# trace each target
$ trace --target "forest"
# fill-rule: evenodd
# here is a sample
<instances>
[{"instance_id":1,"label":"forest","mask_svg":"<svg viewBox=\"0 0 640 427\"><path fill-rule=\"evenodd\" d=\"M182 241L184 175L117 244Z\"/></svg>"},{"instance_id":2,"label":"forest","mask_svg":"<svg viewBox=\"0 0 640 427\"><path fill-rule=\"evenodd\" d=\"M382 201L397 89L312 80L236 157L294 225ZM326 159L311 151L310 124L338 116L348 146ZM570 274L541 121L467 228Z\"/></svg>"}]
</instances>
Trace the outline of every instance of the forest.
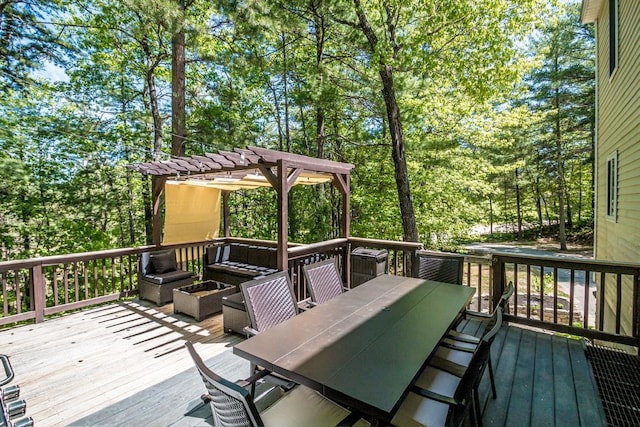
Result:
<instances>
[{"instance_id":1,"label":"forest","mask_svg":"<svg viewBox=\"0 0 640 427\"><path fill-rule=\"evenodd\" d=\"M150 180L127 168L127 164L250 146L258 146L355 164L351 184L352 236L421 242L429 248L455 247L476 226L507 229L521 237L526 229L555 228L561 248L566 248L568 230L592 227L595 58L593 28L580 24L580 1L516 0L44 0L8 0L0 3L0 260L138 246L149 242L151 231ZM304 243L335 237L340 197L328 185L291 190L289 240ZM265 189L232 194L232 235L273 240L276 230L275 191Z\"/></svg>"}]
</instances>

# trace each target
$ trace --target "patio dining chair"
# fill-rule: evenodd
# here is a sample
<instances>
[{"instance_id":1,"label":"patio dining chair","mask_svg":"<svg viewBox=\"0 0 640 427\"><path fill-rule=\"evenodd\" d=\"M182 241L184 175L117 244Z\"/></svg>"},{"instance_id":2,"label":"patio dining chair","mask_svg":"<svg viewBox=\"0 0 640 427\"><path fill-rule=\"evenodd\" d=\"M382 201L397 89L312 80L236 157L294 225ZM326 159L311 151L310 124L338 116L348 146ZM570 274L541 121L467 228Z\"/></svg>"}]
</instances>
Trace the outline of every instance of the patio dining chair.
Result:
<instances>
[{"instance_id":1,"label":"patio dining chair","mask_svg":"<svg viewBox=\"0 0 640 427\"><path fill-rule=\"evenodd\" d=\"M462 378L477 357L477 354L483 346L489 348L502 325L502 307L497 307L493 314L490 322L490 326L486 329L484 334L477 343L459 341L446 337L441 341L429 363L429 366L443 370L458 377ZM482 356L483 363L479 368L481 369L480 376L484 373L485 368L488 367L493 400L497 397L490 350L487 354ZM475 402L476 418L481 419L478 394L479 378L473 389Z\"/></svg>"},{"instance_id":2,"label":"patio dining chair","mask_svg":"<svg viewBox=\"0 0 640 427\"><path fill-rule=\"evenodd\" d=\"M312 306L323 303L341 294L345 289L334 257L326 260L302 266L303 271L311 300L306 303Z\"/></svg>"},{"instance_id":3,"label":"patio dining chair","mask_svg":"<svg viewBox=\"0 0 640 427\"><path fill-rule=\"evenodd\" d=\"M299 385L262 411L258 411L255 400L246 388L265 375L263 371L245 380L232 382L221 377L207 367L190 342L184 343L189 352L206 387L206 393L202 397L203 401L208 402L211 407L215 426L219 427L256 426L292 427L303 426L315 426L319 427L341 425L352 425L359 421L359 416L351 413L346 409L323 396L319 393L306 387ZM358 425L364 425L361 421Z\"/></svg>"},{"instance_id":4,"label":"patio dining chair","mask_svg":"<svg viewBox=\"0 0 640 427\"><path fill-rule=\"evenodd\" d=\"M447 253L428 251L417 251L416 256L417 265L416 272L416 277L422 279L455 284L462 284L463 278L464 256L459 254Z\"/></svg>"},{"instance_id":5,"label":"patio dining chair","mask_svg":"<svg viewBox=\"0 0 640 427\"><path fill-rule=\"evenodd\" d=\"M450 338L475 344L479 343L484 332L491 328L495 320L493 314L468 311L463 312L462 320L458 322L455 329L450 330L448 334ZM502 313L508 312L508 303L514 292L514 283L510 281L501 296L498 306L502 309ZM472 331L476 332L473 334L466 333Z\"/></svg>"},{"instance_id":6,"label":"patio dining chair","mask_svg":"<svg viewBox=\"0 0 640 427\"><path fill-rule=\"evenodd\" d=\"M294 292L287 272L285 271L266 276L262 278L241 283L240 287L243 295L251 326L244 329L248 336L255 335L284 321L298 314L298 309Z\"/></svg>"},{"instance_id":7,"label":"patio dining chair","mask_svg":"<svg viewBox=\"0 0 640 427\"><path fill-rule=\"evenodd\" d=\"M461 376L451 373L446 370L428 364L409 388L409 392L391 422L395 426L456 426L469 425L466 421L469 417L471 425L480 425L481 423L477 390L484 371L490 352L490 342L482 341Z\"/></svg>"},{"instance_id":8,"label":"patio dining chair","mask_svg":"<svg viewBox=\"0 0 640 427\"><path fill-rule=\"evenodd\" d=\"M297 315L298 308L294 292L287 271L267 275L262 278L248 281L240 284L241 291L244 299L250 325L243 329L249 338L255 335ZM290 390L294 384L289 380L273 374L269 374L268 381L281 387L285 390ZM257 373L259 370L258 366L252 363L251 371ZM252 395L254 391L254 384L251 390Z\"/></svg>"}]
</instances>

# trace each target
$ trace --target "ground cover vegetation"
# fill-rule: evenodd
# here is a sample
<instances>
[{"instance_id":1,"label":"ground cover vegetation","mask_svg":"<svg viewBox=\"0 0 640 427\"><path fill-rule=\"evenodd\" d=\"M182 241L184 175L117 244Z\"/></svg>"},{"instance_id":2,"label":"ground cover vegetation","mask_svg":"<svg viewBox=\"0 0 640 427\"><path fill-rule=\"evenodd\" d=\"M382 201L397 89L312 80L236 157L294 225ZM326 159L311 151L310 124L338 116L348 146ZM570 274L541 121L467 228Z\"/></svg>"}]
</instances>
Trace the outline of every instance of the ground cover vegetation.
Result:
<instances>
[{"instance_id":1,"label":"ground cover vegetation","mask_svg":"<svg viewBox=\"0 0 640 427\"><path fill-rule=\"evenodd\" d=\"M143 245L150 237L150 183L125 164L254 145L352 163L352 235L363 237L420 241L429 247L442 247L465 237L475 224L511 226L521 238L530 227L557 226L560 243L566 245L567 228L591 223L593 217L594 51L592 29L579 25L579 2L553 2L538 0L241 0L43 0L36 3L10 0L0 6L0 246L0 260ZM290 197L290 240L309 243L335 237L340 212L338 196L330 186L294 189ZM275 238L275 192L264 189L232 195L232 233L244 237Z\"/></svg>"}]
</instances>

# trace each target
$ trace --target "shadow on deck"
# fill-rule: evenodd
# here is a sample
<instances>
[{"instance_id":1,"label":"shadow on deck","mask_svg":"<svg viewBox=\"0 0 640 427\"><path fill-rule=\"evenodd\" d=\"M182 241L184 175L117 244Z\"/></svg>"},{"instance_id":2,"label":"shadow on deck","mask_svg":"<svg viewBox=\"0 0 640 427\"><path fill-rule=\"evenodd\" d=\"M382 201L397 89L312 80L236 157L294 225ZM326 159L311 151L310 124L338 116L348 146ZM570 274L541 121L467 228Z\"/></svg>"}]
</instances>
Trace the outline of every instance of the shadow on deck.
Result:
<instances>
[{"instance_id":1,"label":"shadow on deck","mask_svg":"<svg viewBox=\"0 0 640 427\"><path fill-rule=\"evenodd\" d=\"M0 331L0 347L9 354L16 373L15 383L20 385L28 405L27 413L40 425L109 425L212 426L209 407L205 406L185 418L185 413L204 391L204 387L183 344L187 340L193 342L207 364L215 371L231 380L249 376L249 362L232 354L231 347L243 338L222 332L222 315L217 315L199 322L185 316L172 314L172 304L158 308L139 301L109 305L38 324ZM481 391L485 405L483 420L486 426L524 426L553 425L591 426L606 425L605 415L583 342L512 326L504 326L492 346L498 396L497 400L489 399L489 386L486 378Z\"/></svg>"}]
</instances>

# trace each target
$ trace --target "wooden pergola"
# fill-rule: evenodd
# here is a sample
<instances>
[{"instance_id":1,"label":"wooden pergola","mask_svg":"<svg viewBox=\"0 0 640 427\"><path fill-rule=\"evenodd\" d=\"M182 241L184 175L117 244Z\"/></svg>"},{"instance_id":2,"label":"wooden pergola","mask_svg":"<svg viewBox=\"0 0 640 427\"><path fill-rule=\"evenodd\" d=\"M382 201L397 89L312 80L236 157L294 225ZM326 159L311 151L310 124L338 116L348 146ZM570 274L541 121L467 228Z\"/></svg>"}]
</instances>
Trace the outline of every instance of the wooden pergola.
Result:
<instances>
[{"instance_id":1,"label":"wooden pergola","mask_svg":"<svg viewBox=\"0 0 640 427\"><path fill-rule=\"evenodd\" d=\"M252 176L262 176L277 193L278 213L278 268L286 271L288 264L288 194L291 188L302 180L308 183L330 181L338 190L342 196L342 216L340 236L346 238L350 236L350 172L355 165L256 147L249 147L245 149L237 149L184 157L173 157L169 159L129 165L130 168L152 177L153 211L153 238L155 246L161 246L162 222L161 198L167 180L237 180ZM223 209L223 224L225 237L230 237L229 214L230 210L228 202L230 191L222 189Z\"/></svg>"}]
</instances>

